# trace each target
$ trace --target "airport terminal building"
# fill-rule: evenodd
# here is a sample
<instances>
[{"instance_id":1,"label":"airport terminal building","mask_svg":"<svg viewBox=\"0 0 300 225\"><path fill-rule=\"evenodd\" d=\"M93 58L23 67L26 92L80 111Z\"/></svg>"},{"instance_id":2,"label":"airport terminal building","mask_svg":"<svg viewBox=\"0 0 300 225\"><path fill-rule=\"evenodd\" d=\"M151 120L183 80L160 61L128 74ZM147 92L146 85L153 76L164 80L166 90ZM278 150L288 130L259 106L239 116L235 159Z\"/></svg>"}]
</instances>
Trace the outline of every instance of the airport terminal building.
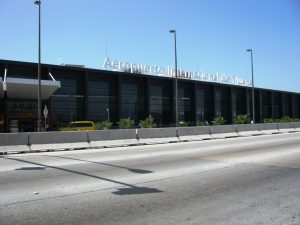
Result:
<instances>
[{"instance_id":1,"label":"airport terminal building","mask_svg":"<svg viewBox=\"0 0 300 225\"><path fill-rule=\"evenodd\" d=\"M100 121L109 119L115 123L122 118L130 118L135 120L136 124L151 115L159 127L175 126L175 87L174 70L157 66L145 65L139 65L106 58L104 62L104 70L92 69L69 65L54 65L42 64L41 75L42 111L47 106L48 111L47 118L48 130L56 130L63 126L69 121L84 120ZM237 77L215 74L196 73L178 70L178 111L179 121L185 121L193 125L198 121L211 121L214 117L223 116L228 123L232 123L238 114L247 114L252 118L252 97L251 82ZM0 122L0 132L24 132L37 130L37 98L38 94L37 64L33 63L5 60L0 60ZM300 118L300 93L255 88L255 122L261 122L266 118L280 118L287 116L294 118Z\"/></svg>"}]
</instances>

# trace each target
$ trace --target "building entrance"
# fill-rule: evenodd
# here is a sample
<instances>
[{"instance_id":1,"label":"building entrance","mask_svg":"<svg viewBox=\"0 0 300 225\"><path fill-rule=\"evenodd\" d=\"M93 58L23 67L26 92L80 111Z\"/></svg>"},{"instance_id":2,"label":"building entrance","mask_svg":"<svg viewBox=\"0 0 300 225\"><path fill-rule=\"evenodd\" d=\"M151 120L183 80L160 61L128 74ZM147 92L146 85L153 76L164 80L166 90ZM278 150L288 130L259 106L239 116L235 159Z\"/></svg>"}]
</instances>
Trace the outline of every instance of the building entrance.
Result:
<instances>
[{"instance_id":1,"label":"building entrance","mask_svg":"<svg viewBox=\"0 0 300 225\"><path fill-rule=\"evenodd\" d=\"M8 132L13 132L11 133L20 132L33 132L37 131L37 118L35 117L31 117L31 118L19 116L20 117L10 117L7 119L8 125Z\"/></svg>"}]
</instances>

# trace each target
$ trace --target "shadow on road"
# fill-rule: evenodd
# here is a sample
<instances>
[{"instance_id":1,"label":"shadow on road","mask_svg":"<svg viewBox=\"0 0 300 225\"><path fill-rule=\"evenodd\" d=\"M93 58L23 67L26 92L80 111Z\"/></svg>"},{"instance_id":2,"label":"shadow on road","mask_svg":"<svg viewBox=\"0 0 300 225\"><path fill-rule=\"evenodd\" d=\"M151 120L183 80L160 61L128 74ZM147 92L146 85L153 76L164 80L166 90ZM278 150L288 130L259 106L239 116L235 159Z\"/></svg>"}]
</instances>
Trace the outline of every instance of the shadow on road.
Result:
<instances>
[{"instance_id":1,"label":"shadow on road","mask_svg":"<svg viewBox=\"0 0 300 225\"><path fill-rule=\"evenodd\" d=\"M120 195L128 195L141 194L158 193L162 192L162 191L155 188L141 187L131 187L129 188L118 188L118 191L112 192L113 194Z\"/></svg>"},{"instance_id":2,"label":"shadow on road","mask_svg":"<svg viewBox=\"0 0 300 225\"><path fill-rule=\"evenodd\" d=\"M73 170L63 168L56 166L52 166L44 164L21 159L7 157L5 159L27 163L32 165L39 166L40 167L21 167L20 169L15 169L18 170L22 170L21 168L42 168L44 169L49 168L58 170L71 173L80 175L97 179L117 184L126 186L129 188L118 188L118 191L112 192L113 194L120 195L144 194L155 193L164 192L162 191L154 188L140 187L126 183L102 177Z\"/></svg>"},{"instance_id":3,"label":"shadow on road","mask_svg":"<svg viewBox=\"0 0 300 225\"><path fill-rule=\"evenodd\" d=\"M43 170L46 168L44 167L22 167L15 169L16 170Z\"/></svg>"},{"instance_id":4,"label":"shadow on road","mask_svg":"<svg viewBox=\"0 0 300 225\"><path fill-rule=\"evenodd\" d=\"M111 164L104 163L102 162L98 162L87 160L80 159L68 157L58 156L53 156L47 155L47 157L61 158L64 159L74 160L84 162L92 163L101 165L114 167L116 168L127 169L129 172L141 174L153 173L153 171L145 170L141 169L137 169L125 167L120 166Z\"/></svg>"}]
</instances>

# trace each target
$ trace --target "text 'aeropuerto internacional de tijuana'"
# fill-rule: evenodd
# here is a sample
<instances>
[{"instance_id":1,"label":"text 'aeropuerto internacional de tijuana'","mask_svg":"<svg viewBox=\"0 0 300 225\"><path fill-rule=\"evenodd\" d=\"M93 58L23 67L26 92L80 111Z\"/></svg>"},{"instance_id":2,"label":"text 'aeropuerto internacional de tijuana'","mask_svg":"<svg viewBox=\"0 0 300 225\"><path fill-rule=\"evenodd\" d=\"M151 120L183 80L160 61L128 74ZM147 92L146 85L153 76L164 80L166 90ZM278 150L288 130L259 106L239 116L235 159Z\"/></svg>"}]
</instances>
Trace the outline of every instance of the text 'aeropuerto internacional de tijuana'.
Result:
<instances>
[{"instance_id":1,"label":"text 'aeropuerto internacional de tijuana'","mask_svg":"<svg viewBox=\"0 0 300 225\"><path fill-rule=\"evenodd\" d=\"M162 66L156 65L130 63L125 61L116 60L112 60L111 61L109 57L105 57L104 64L103 62L103 67L110 70L126 72L138 74L145 74L162 76L167 77L175 77L175 69L170 66L166 68ZM216 73L214 74L210 73L189 71L188 70L184 70L177 68L177 77L181 79L186 79L202 81L229 84L245 86L252 86L252 81L247 79L242 78L238 75L229 75Z\"/></svg>"}]
</instances>

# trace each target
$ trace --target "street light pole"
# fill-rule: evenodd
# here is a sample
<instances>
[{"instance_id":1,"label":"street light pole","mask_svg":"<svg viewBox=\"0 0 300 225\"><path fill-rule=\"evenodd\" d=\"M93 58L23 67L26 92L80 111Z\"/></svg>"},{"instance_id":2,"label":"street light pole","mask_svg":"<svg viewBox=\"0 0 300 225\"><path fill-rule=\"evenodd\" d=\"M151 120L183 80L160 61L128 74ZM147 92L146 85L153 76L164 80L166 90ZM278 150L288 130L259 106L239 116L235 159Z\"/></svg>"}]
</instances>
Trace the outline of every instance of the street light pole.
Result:
<instances>
[{"instance_id":1,"label":"street light pole","mask_svg":"<svg viewBox=\"0 0 300 225\"><path fill-rule=\"evenodd\" d=\"M174 34L174 43L175 47L174 45L175 51L175 115L176 127L178 127L178 87L177 70L177 52L176 35L176 30L169 30L169 32Z\"/></svg>"},{"instance_id":2,"label":"street light pole","mask_svg":"<svg viewBox=\"0 0 300 225\"><path fill-rule=\"evenodd\" d=\"M255 101L254 82L253 67L253 53L252 49L247 49L247 52L250 52L251 56L251 65L252 81L252 121L254 125L255 122Z\"/></svg>"},{"instance_id":3,"label":"street light pole","mask_svg":"<svg viewBox=\"0 0 300 225\"><path fill-rule=\"evenodd\" d=\"M34 4L37 5L38 5L39 16L38 21L38 114L37 127L37 131L40 132L41 130L41 1L39 0L35 0Z\"/></svg>"}]
</instances>

